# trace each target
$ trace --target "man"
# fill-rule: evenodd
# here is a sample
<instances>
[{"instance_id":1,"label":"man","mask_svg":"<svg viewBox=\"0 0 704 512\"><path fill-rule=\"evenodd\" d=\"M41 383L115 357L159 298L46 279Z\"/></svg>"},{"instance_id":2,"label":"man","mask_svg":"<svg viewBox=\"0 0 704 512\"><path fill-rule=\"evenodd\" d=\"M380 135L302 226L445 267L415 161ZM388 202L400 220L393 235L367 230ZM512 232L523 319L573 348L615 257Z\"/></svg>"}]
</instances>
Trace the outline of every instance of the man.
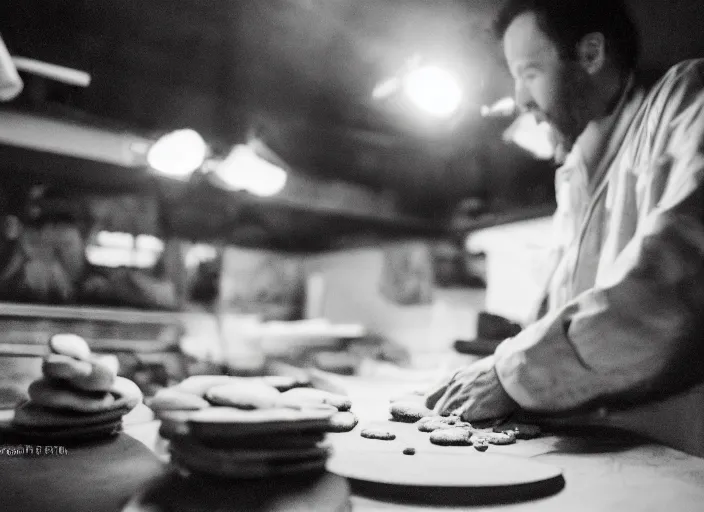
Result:
<instances>
[{"instance_id":1,"label":"man","mask_svg":"<svg viewBox=\"0 0 704 512\"><path fill-rule=\"evenodd\" d=\"M551 124L566 159L556 175L558 209L554 218L560 256L548 290L549 312L516 336L504 341L493 356L462 369L426 395L427 405L442 413L459 412L468 421L506 417L518 410L554 414L608 407L627 408L668 397L704 382L704 61L687 61L674 67L648 92L636 80L637 34L622 2L613 0L508 0L496 24L509 68L515 81L515 97L520 108ZM704 454L704 411L693 419L699 444L691 450Z\"/></svg>"}]
</instances>

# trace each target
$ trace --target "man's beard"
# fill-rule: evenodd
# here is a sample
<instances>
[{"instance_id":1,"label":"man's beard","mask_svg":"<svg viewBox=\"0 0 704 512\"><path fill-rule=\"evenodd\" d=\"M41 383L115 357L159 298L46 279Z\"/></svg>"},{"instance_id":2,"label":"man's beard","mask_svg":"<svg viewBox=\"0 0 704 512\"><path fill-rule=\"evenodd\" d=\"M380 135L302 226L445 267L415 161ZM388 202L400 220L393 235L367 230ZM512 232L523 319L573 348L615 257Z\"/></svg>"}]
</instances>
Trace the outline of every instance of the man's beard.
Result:
<instances>
[{"instance_id":1,"label":"man's beard","mask_svg":"<svg viewBox=\"0 0 704 512\"><path fill-rule=\"evenodd\" d=\"M544 113L545 119L551 127L558 159L560 155L566 155L573 147L577 139L587 126L589 119L589 108L587 100L590 86L587 75L581 67L574 63L568 63L563 66L556 99L551 109Z\"/></svg>"}]
</instances>

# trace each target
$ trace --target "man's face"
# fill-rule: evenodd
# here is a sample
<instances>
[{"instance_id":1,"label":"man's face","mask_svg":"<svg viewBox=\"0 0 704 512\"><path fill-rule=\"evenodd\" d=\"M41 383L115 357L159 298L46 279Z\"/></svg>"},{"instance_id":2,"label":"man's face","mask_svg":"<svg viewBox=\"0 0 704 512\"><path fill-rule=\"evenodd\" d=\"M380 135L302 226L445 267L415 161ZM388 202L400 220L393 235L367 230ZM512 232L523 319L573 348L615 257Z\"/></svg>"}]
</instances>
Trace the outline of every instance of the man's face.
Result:
<instances>
[{"instance_id":1,"label":"man's face","mask_svg":"<svg viewBox=\"0 0 704 512\"><path fill-rule=\"evenodd\" d=\"M538 26L536 15L530 11L515 18L504 35L504 51L508 66L515 81L516 102L522 110L534 113L538 121L547 121L552 127L558 142L565 150L569 151L577 138L586 127L589 120L588 104L587 100L590 86L589 75L579 64L561 57L557 46Z\"/></svg>"}]
</instances>

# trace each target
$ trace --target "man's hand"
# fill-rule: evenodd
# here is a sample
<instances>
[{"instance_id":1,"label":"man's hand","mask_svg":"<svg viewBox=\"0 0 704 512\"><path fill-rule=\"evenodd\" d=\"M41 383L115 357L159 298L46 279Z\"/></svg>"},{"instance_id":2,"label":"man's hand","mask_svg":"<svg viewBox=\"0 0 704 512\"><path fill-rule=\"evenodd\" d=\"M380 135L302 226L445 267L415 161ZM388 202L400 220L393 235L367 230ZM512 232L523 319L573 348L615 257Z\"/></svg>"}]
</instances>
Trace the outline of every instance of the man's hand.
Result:
<instances>
[{"instance_id":1,"label":"man's hand","mask_svg":"<svg viewBox=\"0 0 704 512\"><path fill-rule=\"evenodd\" d=\"M518 407L514 400L506 393L500 382L494 366L494 357L488 357L457 371L451 378L426 394L426 406L441 415L457 414L465 421L472 421L503 418L515 411Z\"/></svg>"}]
</instances>

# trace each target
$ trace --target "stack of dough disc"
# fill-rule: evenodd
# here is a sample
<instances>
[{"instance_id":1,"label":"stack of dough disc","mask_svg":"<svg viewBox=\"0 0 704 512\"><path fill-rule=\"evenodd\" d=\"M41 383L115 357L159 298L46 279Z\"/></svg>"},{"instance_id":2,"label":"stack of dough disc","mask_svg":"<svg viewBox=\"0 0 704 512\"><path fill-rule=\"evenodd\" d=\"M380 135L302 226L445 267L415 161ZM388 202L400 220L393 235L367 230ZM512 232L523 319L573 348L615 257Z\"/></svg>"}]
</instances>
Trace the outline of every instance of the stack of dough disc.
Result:
<instances>
[{"instance_id":1,"label":"stack of dough disc","mask_svg":"<svg viewBox=\"0 0 704 512\"><path fill-rule=\"evenodd\" d=\"M63 334L53 336L49 342L50 353L44 358L41 378L30 384L28 392L30 400L21 404L16 408L14 417L6 430L11 435L32 441L59 442L83 441L108 437L119 432L122 426L122 417L142 401L142 393L133 381L117 376L117 361L114 357L93 355L84 339L74 335Z\"/></svg>"},{"instance_id":2,"label":"stack of dough disc","mask_svg":"<svg viewBox=\"0 0 704 512\"><path fill-rule=\"evenodd\" d=\"M334 431L333 417L352 406L345 397L314 389L304 388L290 389L284 378L248 378L221 376L194 376L173 387L160 390L148 403L162 422L160 434L169 440L172 464L188 472L223 478L246 479L305 473L324 470L330 449L323 444L327 432Z\"/></svg>"}]
</instances>

